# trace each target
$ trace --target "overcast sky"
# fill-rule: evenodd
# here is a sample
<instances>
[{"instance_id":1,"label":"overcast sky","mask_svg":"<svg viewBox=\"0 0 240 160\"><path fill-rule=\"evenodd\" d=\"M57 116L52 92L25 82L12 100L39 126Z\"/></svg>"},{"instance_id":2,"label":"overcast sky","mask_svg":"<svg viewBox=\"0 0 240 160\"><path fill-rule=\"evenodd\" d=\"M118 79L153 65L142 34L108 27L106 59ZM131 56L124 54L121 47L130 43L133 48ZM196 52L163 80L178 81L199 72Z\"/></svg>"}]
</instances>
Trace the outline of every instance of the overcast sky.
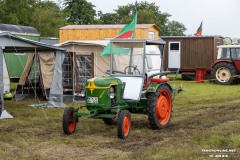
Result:
<instances>
[{"instance_id":1,"label":"overcast sky","mask_svg":"<svg viewBox=\"0 0 240 160\"><path fill-rule=\"evenodd\" d=\"M240 20L239 16L240 10L240 0L147 0L147 2L155 2L156 6L160 6L160 12L166 12L172 15L169 20L175 20L180 22L184 24L187 29L185 35L194 34L200 25L200 24L203 19L203 35L218 35L235 38L240 38ZM100 10L104 13L111 12L119 6L126 5L129 3L133 3L137 0L86 0L96 6L94 9L97 11ZM138 0L136 1L140 2L143 0Z\"/></svg>"}]
</instances>

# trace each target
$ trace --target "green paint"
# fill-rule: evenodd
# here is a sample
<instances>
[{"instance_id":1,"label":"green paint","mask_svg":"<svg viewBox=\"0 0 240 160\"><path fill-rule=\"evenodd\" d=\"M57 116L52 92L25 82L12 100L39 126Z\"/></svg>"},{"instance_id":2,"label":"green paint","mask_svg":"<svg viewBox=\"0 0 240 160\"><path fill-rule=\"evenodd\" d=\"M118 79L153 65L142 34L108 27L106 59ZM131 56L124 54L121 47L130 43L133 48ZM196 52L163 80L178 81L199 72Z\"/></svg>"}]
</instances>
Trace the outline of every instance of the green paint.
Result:
<instances>
[{"instance_id":1,"label":"green paint","mask_svg":"<svg viewBox=\"0 0 240 160\"><path fill-rule=\"evenodd\" d=\"M113 83L117 83L121 84L122 83L120 79L112 77L99 77L94 79L94 84L98 87L108 87ZM90 82L91 79L90 78L87 82L87 83Z\"/></svg>"},{"instance_id":2,"label":"green paint","mask_svg":"<svg viewBox=\"0 0 240 160\"><path fill-rule=\"evenodd\" d=\"M6 53L5 56L6 63L10 79L11 78L20 78L24 69L29 53L23 53L19 54L13 53Z\"/></svg>"},{"instance_id":3,"label":"green paint","mask_svg":"<svg viewBox=\"0 0 240 160\"><path fill-rule=\"evenodd\" d=\"M29 53L5 53L5 58L8 71L10 79L11 78L20 78L23 72ZM31 40L38 41L39 41L39 36L32 35L28 35L14 34L17 36Z\"/></svg>"},{"instance_id":4,"label":"green paint","mask_svg":"<svg viewBox=\"0 0 240 160\"><path fill-rule=\"evenodd\" d=\"M25 38L30 40L39 41L39 39L40 37L36 35L26 35L20 34L16 34L14 35L18 36L22 38Z\"/></svg>"},{"instance_id":5,"label":"green paint","mask_svg":"<svg viewBox=\"0 0 240 160\"><path fill-rule=\"evenodd\" d=\"M101 77L99 78L90 79L87 81L86 88L86 98L87 100L86 105L87 109L92 110L96 109L96 108L101 111L101 110L104 111L109 110L111 107L111 100L109 96L110 92L110 87L114 87L114 88L116 95L116 103L121 103L121 96L122 82L120 79L112 77ZM88 99L91 99L91 97L95 97L96 98L98 103L92 103L88 102ZM91 81L92 83L93 81L92 88L91 87ZM88 88L89 86L90 88Z\"/></svg>"}]
</instances>

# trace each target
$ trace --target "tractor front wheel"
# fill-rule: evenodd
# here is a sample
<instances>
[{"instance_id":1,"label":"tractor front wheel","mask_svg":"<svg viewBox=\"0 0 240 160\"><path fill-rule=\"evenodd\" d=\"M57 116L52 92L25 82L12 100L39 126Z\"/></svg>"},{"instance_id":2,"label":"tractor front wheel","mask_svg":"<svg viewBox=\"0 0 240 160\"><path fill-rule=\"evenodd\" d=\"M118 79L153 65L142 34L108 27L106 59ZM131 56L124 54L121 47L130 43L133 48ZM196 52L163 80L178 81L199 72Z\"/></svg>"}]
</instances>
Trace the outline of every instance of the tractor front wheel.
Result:
<instances>
[{"instance_id":1,"label":"tractor front wheel","mask_svg":"<svg viewBox=\"0 0 240 160\"><path fill-rule=\"evenodd\" d=\"M162 84L157 90L155 93L149 93L148 97L147 108L147 113L149 122L152 129L159 129L167 127L169 123L171 118L172 108L171 90L169 86L165 84Z\"/></svg>"},{"instance_id":2,"label":"tractor front wheel","mask_svg":"<svg viewBox=\"0 0 240 160\"><path fill-rule=\"evenodd\" d=\"M122 139L123 139L127 138L130 132L131 124L131 113L127 110L122 110L119 114L118 118L117 133L118 131L117 136Z\"/></svg>"},{"instance_id":3,"label":"tractor front wheel","mask_svg":"<svg viewBox=\"0 0 240 160\"><path fill-rule=\"evenodd\" d=\"M73 133L74 131L75 133L76 124L76 120L74 118L74 108L72 107L67 107L64 112L62 122L63 130L66 135L69 135Z\"/></svg>"},{"instance_id":4,"label":"tractor front wheel","mask_svg":"<svg viewBox=\"0 0 240 160\"><path fill-rule=\"evenodd\" d=\"M217 84L224 85L228 85L233 84L237 82L237 78L233 76L237 75L237 71L235 67L235 66L230 63L224 62L220 62L218 63L212 68L211 73L211 77L213 82Z\"/></svg>"}]
</instances>

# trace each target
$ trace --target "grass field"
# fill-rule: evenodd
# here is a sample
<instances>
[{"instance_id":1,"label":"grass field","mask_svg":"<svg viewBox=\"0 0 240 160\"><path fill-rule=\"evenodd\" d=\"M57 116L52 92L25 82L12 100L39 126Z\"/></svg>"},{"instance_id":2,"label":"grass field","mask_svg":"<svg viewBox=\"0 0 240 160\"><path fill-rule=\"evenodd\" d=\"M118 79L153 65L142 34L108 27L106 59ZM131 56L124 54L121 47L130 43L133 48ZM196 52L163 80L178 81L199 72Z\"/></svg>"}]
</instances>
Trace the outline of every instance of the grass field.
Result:
<instances>
[{"instance_id":1,"label":"grass field","mask_svg":"<svg viewBox=\"0 0 240 160\"><path fill-rule=\"evenodd\" d=\"M52 108L32 108L27 105L36 103L36 100L14 101L5 101L5 109L14 116L14 119L8 119L0 120L0 159L87 159L102 159L106 160L117 159L137 159L142 160L151 159L176 160L197 159L201 160L210 159L217 159L209 156L229 156L222 159L240 159L240 93L240 85L224 86L211 84L207 82L203 83L185 82L178 81L170 84L174 87L178 87L181 83L188 90L175 96L173 110L173 116L169 127L161 130L151 130L146 115L133 114L131 132L129 138L125 140L118 139L116 126L107 126L100 120L84 118L80 118L75 133L69 136L64 135L62 129L62 116L64 109ZM207 150L212 149L216 151L220 149L231 149L232 153L208 153ZM76 107L80 104L72 103L67 103L67 105Z\"/></svg>"}]
</instances>

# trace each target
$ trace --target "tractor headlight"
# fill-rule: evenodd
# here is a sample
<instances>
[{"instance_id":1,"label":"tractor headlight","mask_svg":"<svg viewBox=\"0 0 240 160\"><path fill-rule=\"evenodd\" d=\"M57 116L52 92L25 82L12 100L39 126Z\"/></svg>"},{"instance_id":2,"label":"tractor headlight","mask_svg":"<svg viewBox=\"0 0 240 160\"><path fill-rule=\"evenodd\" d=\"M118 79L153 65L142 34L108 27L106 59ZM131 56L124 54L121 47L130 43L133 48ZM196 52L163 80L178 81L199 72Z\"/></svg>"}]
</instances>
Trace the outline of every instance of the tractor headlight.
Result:
<instances>
[{"instance_id":1,"label":"tractor headlight","mask_svg":"<svg viewBox=\"0 0 240 160\"><path fill-rule=\"evenodd\" d=\"M81 97L85 97L85 92L83 90L80 94Z\"/></svg>"},{"instance_id":2,"label":"tractor headlight","mask_svg":"<svg viewBox=\"0 0 240 160\"><path fill-rule=\"evenodd\" d=\"M111 99L115 98L115 93L110 93L109 96Z\"/></svg>"},{"instance_id":3,"label":"tractor headlight","mask_svg":"<svg viewBox=\"0 0 240 160\"><path fill-rule=\"evenodd\" d=\"M109 96L111 99L115 98L114 88L112 87L110 88L110 92Z\"/></svg>"}]
</instances>

